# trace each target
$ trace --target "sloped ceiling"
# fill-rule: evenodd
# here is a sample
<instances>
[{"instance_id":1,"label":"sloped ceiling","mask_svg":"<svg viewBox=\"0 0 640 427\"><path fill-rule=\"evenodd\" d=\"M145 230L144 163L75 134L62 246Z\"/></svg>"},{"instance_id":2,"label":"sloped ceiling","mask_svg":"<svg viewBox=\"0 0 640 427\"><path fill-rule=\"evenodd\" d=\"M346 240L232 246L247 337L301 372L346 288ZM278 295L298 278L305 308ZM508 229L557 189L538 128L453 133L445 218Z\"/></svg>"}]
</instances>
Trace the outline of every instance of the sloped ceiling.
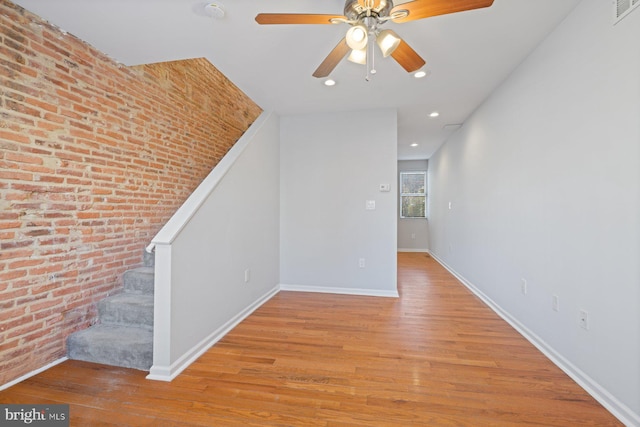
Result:
<instances>
[{"instance_id":1,"label":"sloped ceiling","mask_svg":"<svg viewBox=\"0 0 640 427\"><path fill-rule=\"evenodd\" d=\"M389 22L384 25L394 30L426 60L427 78L417 79L407 73L391 58L376 57L377 74L367 83L364 66L343 60L330 76L338 83L332 87L325 87L322 80L312 77L313 71L344 35L348 25L282 25L260 26L254 20L257 13L266 12L343 14L343 0L221 0L226 14L221 20L204 15L205 2L187 0L18 0L16 3L91 44L113 58L127 65L132 65L198 57L205 57L265 110L273 110L282 115L392 107L398 110L398 159L428 159L453 131L444 125L460 124L564 18L581 0L496 0L490 8L463 12L399 24ZM375 127L377 123L365 122L353 126ZM428 116L434 110L441 114L436 119Z\"/></svg>"}]
</instances>

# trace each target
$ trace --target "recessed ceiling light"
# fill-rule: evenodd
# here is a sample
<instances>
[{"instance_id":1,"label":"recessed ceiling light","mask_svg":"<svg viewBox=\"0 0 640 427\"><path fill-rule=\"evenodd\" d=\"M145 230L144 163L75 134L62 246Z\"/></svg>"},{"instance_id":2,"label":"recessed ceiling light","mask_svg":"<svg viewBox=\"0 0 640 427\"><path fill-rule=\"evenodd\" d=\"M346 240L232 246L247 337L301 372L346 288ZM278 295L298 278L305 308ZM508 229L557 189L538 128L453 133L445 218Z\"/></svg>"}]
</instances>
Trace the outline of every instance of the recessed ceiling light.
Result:
<instances>
[{"instance_id":1,"label":"recessed ceiling light","mask_svg":"<svg viewBox=\"0 0 640 427\"><path fill-rule=\"evenodd\" d=\"M215 2L213 3L209 3L205 4L204 9L204 13L208 16L213 18L220 19L224 17L225 16L224 5L219 2Z\"/></svg>"},{"instance_id":2,"label":"recessed ceiling light","mask_svg":"<svg viewBox=\"0 0 640 427\"><path fill-rule=\"evenodd\" d=\"M333 86L337 83L332 79L328 79L324 81L324 85L329 86Z\"/></svg>"},{"instance_id":3,"label":"recessed ceiling light","mask_svg":"<svg viewBox=\"0 0 640 427\"><path fill-rule=\"evenodd\" d=\"M429 116L433 118L436 117L440 116L439 115L439 112L435 111L433 112L429 115Z\"/></svg>"},{"instance_id":4,"label":"recessed ceiling light","mask_svg":"<svg viewBox=\"0 0 640 427\"><path fill-rule=\"evenodd\" d=\"M420 144L416 143L413 143L409 145L412 147L416 147Z\"/></svg>"},{"instance_id":5,"label":"recessed ceiling light","mask_svg":"<svg viewBox=\"0 0 640 427\"><path fill-rule=\"evenodd\" d=\"M427 72L422 70L418 71L414 74L415 79L416 78L422 78L426 76L427 74Z\"/></svg>"}]
</instances>

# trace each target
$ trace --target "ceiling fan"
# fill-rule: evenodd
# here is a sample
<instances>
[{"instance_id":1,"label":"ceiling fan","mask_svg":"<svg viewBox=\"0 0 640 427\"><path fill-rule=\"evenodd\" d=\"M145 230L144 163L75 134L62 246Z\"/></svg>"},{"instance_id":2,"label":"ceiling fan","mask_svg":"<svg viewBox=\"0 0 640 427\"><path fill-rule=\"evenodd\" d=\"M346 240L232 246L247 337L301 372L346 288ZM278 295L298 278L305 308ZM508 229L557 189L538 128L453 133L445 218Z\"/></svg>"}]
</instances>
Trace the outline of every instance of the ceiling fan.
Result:
<instances>
[{"instance_id":1,"label":"ceiling fan","mask_svg":"<svg viewBox=\"0 0 640 427\"><path fill-rule=\"evenodd\" d=\"M401 23L430 17L483 8L491 6L494 0L414 0L394 6L393 0L345 0L344 15L281 13L259 13L255 19L260 25L279 24L337 24L344 23L351 25L346 34L318 67L312 75L317 78L326 78L347 54L350 61L367 65L367 81L371 74L375 74L374 57L374 42L378 45L384 57L391 56L408 72L415 72L425 65L425 60L392 30L379 28L389 20L397 23Z\"/></svg>"}]
</instances>

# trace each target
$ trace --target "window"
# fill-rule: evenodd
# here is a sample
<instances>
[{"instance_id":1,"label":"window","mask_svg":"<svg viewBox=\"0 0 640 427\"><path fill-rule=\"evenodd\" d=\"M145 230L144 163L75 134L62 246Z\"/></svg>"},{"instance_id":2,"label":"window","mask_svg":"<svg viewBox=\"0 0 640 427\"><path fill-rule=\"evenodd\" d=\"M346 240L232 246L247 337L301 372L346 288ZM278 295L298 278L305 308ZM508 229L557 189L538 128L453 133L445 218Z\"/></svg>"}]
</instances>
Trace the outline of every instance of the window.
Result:
<instances>
[{"instance_id":1,"label":"window","mask_svg":"<svg viewBox=\"0 0 640 427\"><path fill-rule=\"evenodd\" d=\"M426 218L426 172L422 171L414 172L400 172L400 218Z\"/></svg>"}]
</instances>

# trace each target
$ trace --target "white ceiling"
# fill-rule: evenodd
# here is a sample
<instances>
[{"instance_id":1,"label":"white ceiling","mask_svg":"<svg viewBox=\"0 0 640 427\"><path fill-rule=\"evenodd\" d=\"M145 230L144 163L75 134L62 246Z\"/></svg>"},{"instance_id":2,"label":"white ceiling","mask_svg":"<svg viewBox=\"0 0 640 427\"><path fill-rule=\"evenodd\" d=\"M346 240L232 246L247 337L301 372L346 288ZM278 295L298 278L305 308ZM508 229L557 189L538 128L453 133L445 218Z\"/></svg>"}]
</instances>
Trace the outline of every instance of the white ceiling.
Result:
<instances>
[{"instance_id":1,"label":"white ceiling","mask_svg":"<svg viewBox=\"0 0 640 427\"><path fill-rule=\"evenodd\" d=\"M330 75L338 84L328 88L311 74L344 35L348 25L278 25L260 26L253 20L259 12L343 14L344 0L221 0L226 13L223 19L213 19L203 14L205 2L196 0L15 0L13 1L90 44L125 65L132 65L198 57L205 57L265 110L273 110L282 115L375 108L398 108L398 159L428 159L452 131L442 128L448 124L461 124L490 93L573 8L581 0L498 0L489 8L424 19L401 24L389 22L384 27L392 28L427 61L428 78L416 79L406 72L391 58L376 57L377 73L370 82L365 81L365 67L343 60ZM354 123L354 126L376 126L376 123ZM438 118L428 118L433 110L441 113ZM419 147L409 147L414 141Z\"/></svg>"}]
</instances>

